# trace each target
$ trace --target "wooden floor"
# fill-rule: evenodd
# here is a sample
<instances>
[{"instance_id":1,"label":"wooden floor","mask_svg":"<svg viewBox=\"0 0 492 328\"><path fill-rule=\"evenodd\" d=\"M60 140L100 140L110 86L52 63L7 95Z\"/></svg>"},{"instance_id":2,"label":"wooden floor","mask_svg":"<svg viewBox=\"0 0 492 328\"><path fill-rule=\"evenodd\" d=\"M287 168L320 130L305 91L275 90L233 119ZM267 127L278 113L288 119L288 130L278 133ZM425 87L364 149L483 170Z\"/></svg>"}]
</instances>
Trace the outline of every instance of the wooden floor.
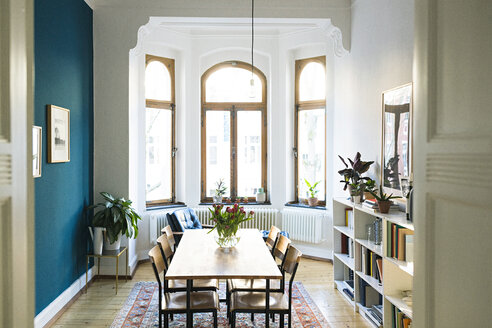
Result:
<instances>
[{"instance_id":1,"label":"wooden floor","mask_svg":"<svg viewBox=\"0 0 492 328\"><path fill-rule=\"evenodd\" d=\"M114 280L108 279L97 280L90 286L87 294L82 294L63 314L52 327L60 328L89 327L98 328L109 327L125 301L135 282L140 281L152 281L156 280L148 262L139 266L133 279L125 283L124 278L119 287L118 295L114 295ZM333 286L333 272L331 263L306 259L302 259L301 263L296 275L296 280L301 281L326 318L331 328L371 327L359 314L355 313L350 305Z\"/></svg>"}]
</instances>

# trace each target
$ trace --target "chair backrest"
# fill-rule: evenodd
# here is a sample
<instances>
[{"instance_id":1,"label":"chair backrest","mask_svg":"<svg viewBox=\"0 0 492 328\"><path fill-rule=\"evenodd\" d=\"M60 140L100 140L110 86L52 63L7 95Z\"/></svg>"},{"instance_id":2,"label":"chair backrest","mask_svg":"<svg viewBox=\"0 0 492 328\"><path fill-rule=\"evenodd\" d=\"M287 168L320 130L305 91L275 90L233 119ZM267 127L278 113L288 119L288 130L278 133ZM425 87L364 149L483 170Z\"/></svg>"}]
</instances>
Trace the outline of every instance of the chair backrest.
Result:
<instances>
[{"instance_id":1,"label":"chair backrest","mask_svg":"<svg viewBox=\"0 0 492 328\"><path fill-rule=\"evenodd\" d=\"M291 243L290 239L282 235L279 235L278 240L275 246L273 253L274 256L279 259L283 261L288 248Z\"/></svg>"},{"instance_id":2,"label":"chair backrest","mask_svg":"<svg viewBox=\"0 0 492 328\"><path fill-rule=\"evenodd\" d=\"M275 226L272 225L268 236L266 242L266 244L272 248L272 250L275 246L275 243L280 232L280 229Z\"/></svg>"},{"instance_id":3,"label":"chair backrest","mask_svg":"<svg viewBox=\"0 0 492 328\"><path fill-rule=\"evenodd\" d=\"M162 229L164 233L167 237L167 239L171 248L171 250L174 250L175 248L176 243L174 235L170 225L167 225L166 227Z\"/></svg>"},{"instance_id":4,"label":"chair backrest","mask_svg":"<svg viewBox=\"0 0 492 328\"><path fill-rule=\"evenodd\" d=\"M183 232L187 229L202 229L202 226L198 218L193 209L189 208L183 208L167 214L168 221L171 226L172 230L176 232Z\"/></svg>"},{"instance_id":5,"label":"chair backrest","mask_svg":"<svg viewBox=\"0 0 492 328\"><path fill-rule=\"evenodd\" d=\"M302 254L303 253L293 246L289 246L283 265L283 270L288 273L291 274L291 281L293 281L293 279L302 255Z\"/></svg>"},{"instance_id":6,"label":"chair backrest","mask_svg":"<svg viewBox=\"0 0 492 328\"><path fill-rule=\"evenodd\" d=\"M156 275L156 279L158 280L159 284L161 283L160 278L160 274L166 270L166 266L159 246L154 246L149 252L148 254L151 262L153 266L155 275Z\"/></svg>"},{"instance_id":7,"label":"chair backrest","mask_svg":"<svg viewBox=\"0 0 492 328\"><path fill-rule=\"evenodd\" d=\"M157 240L157 243L161 250L165 261L166 269L166 271L169 266L170 262L170 260L173 255L174 254L172 250L166 234L162 234Z\"/></svg>"}]
</instances>

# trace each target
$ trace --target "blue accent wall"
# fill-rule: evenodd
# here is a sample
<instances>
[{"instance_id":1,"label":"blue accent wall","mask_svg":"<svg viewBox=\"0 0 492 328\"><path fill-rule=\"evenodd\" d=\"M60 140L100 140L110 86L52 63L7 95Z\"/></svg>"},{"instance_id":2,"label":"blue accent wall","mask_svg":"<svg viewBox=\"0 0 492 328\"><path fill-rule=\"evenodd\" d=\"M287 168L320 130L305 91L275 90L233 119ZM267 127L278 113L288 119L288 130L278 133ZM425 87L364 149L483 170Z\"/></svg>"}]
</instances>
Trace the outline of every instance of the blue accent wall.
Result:
<instances>
[{"instance_id":1,"label":"blue accent wall","mask_svg":"<svg viewBox=\"0 0 492 328\"><path fill-rule=\"evenodd\" d=\"M83 208L92 202L93 195L93 10L82 0L35 0L35 110L35 125L43 127L43 139L42 176L35 179L35 274L36 316L85 272L85 258L89 244L88 223L83 213ZM47 164L47 103L70 109L70 163Z\"/></svg>"}]
</instances>

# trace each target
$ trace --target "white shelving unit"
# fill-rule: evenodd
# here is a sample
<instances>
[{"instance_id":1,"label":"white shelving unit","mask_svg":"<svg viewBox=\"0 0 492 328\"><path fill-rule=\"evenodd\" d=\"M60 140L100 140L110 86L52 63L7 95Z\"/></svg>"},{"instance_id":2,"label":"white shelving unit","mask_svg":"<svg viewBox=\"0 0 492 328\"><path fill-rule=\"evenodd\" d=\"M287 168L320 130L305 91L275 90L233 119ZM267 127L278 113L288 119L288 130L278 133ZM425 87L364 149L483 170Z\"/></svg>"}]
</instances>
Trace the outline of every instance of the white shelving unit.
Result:
<instances>
[{"instance_id":1,"label":"white shelving unit","mask_svg":"<svg viewBox=\"0 0 492 328\"><path fill-rule=\"evenodd\" d=\"M368 308L362 305L359 284L362 279L381 296L383 308L383 327L392 327L392 312L391 308L393 305L412 319L412 308L403 301L402 291L413 289L413 264L398 260L387 256L387 250L388 234L392 232L387 230L387 223L390 222L414 231L413 223L407 221L404 212L392 211L386 215L358 204L354 205L351 201L345 198L334 198L333 203L333 225L334 259L333 263L335 286L353 307L355 311L360 313L372 326L377 327L365 316ZM361 262L362 255L361 245L383 258L383 279L382 283L371 276L363 273ZM373 242L368 241L366 226L373 223L378 218L382 218L382 240L381 245L377 245ZM343 234L354 241L354 248L353 257L342 253L341 241ZM354 271L354 300L352 301L342 290L348 286L345 282L349 277L349 269ZM346 209L352 209L354 218L354 226L351 230L346 226L345 213Z\"/></svg>"}]
</instances>

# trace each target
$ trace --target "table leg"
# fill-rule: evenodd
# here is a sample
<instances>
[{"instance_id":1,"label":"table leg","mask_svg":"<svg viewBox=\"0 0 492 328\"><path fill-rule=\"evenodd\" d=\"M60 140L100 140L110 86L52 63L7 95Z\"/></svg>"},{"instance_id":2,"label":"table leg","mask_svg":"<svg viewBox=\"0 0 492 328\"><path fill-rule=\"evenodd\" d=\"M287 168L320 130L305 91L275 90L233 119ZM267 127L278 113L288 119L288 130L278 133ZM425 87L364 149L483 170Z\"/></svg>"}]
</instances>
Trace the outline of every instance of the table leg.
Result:
<instances>
[{"instance_id":1,"label":"table leg","mask_svg":"<svg viewBox=\"0 0 492 328\"><path fill-rule=\"evenodd\" d=\"M118 274L119 262L119 258L117 255L116 260L116 295L118 291Z\"/></svg>"},{"instance_id":2,"label":"table leg","mask_svg":"<svg viewBox=\"0 0 492 328\"><path fill-rule=\"evenodd\" d=\"M128 253L128 248L126 248L126 268L125 273L126 271L125 281L128 281L128 256L129 258Z\"/></svg>"},{"instance_id":3,"label":"table leg","mask_svg":"<svg viewBox=\"0 0 492 328\"><path fill-rule=\"evenodd\" d=\"M98 272L97 276L98 274L98 278L99 278L100 272L100 259L102 258L98 257L98 267L97 268Z\"/></svg>"},{"instance_id":4,"label":"table leg","mask_svg":"<svg viewBox=\"0 0 492 328\"><path fill-rule=\"evenodd\" d=\"M192 328L193 326L193 315L191 311L191 297L192 281L193 280L189 279L187 281L187 290L186 307L187 311L186 315L187 321L186 327L188 328Z\"/></svg>"},{"instance_id":5,"label":"table leg","mask_svg":"<svg viewBox=\"0 0 492 328\"><path fill-rule=\"evenodd\" d=\"M269 306L270 288L270 279L266 279L266 304L265 323L265 327L268 328L269 328L270 317L269 316Z\"/></svg>"},{"instance_id":6,"label":"table leg","mask_svg":"<svg viewBox=\"0 0 492 328\"><path fill-rule=\"evenodd\" d=\"M86 281L85 290L87 294L88 282L88 272L89 260L89 256L86 256Z\"/></svg>"}]
</instances>

